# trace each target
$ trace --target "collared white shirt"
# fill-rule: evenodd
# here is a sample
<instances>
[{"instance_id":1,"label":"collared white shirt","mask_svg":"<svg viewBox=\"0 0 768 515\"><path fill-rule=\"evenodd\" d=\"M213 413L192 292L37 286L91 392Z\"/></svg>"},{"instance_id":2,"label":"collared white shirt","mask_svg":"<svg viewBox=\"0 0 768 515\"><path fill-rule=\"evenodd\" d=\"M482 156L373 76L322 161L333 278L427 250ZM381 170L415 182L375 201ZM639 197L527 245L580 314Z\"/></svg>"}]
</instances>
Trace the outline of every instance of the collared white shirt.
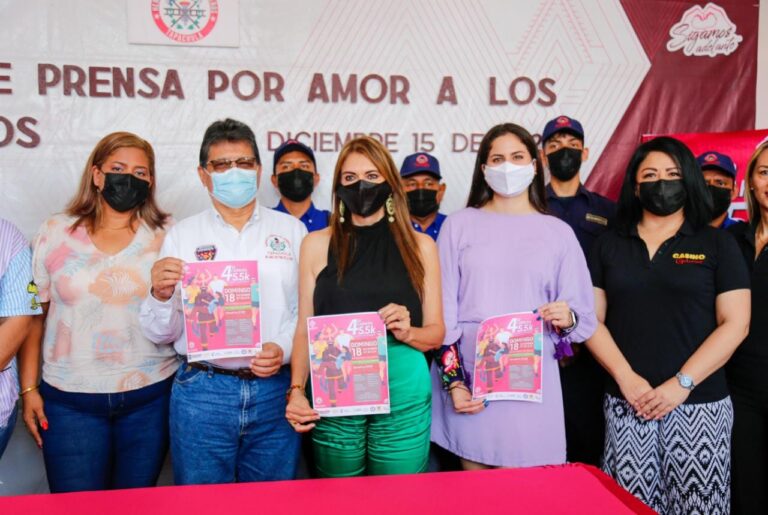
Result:
<instances>
[{"instance_id":1,"label":"collared white shirt","mask_svg":"<svg viewBox=\"0 0 768 515\"><path fill-rule=\"evenodd\" d=\"M240 260L258 260L262 331L262 342L274 342L284 350L283 363L289 363L298 313L298 264L300 244L307 231L304 225L294 217L257 205L252 217L240 231L223 220L220 214L213 208L183 220L171 228L166 235L159 257L175 257L189 263L206 259L217 261ZM149 294L142 304L140 312L140 323L145 337L158 344L174 343L175 350L181 355L186 355L186 342L180 289L178 286L172 298L163 303ZM229 369L249 367L250 358L238 358L209 359L210 364Z\"/></svg>"}]
</instances>

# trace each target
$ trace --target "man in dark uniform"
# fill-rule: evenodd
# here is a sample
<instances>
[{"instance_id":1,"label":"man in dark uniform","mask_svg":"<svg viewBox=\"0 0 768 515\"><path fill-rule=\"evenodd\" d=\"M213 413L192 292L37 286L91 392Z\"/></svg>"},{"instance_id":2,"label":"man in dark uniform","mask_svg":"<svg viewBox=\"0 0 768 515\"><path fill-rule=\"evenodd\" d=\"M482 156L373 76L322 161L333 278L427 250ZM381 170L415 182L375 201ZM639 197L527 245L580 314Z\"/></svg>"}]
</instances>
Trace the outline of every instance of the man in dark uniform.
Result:
<instances>
[{"instance_id":1,"label":"man in dark uniform","mask_svg":"<svg viewBox=\"0 0 768 515\"><path fill-rule=\"evenodd\" d=\"M731 203L737 194L736 177L736 167L732 159L727 155L714 151L708 151L696 157L712 196L713 204L713 219L711 223L712 227L725 229L740 222L727 215Z\"/></svg>"},{"instance_id":2,"label":"man in dark uniform","mask_svg":"<svg viewBox=\"0 0 768 515\"><path fill-rule=\"evenodd\" d=\"M441 182L441 175L439 162L434 156L422 152L407 156L404 160L400 170L401 180L408 199L412 225L416 231L424 233L436 240L446 216L438 212L440 203L445 193L446 185Z\"/></svg>"},{"instance_id":3,"label":"man in dark uniform","mask_svg":"<svg viewBox=\"0 0 768 515\"><path fill-rule=\"evenodd\" d=\"M551 179L546 189L548 206L551 213L567 223L573 230L586 257L596 238L612 225L616 209L615 203L600 195L586 189L581 182L579 174L581 163L588 159L589 149L584 146L584 132L580 122L567 116L560 116L547 123L542 134L541 161L550 171ZM574 344L574 357L561 361L561 378L566 426L567 458L569 462L582 462L598 466L602 455L604 440L604 419L602 409L605 373L582 344Z\"/></svg>"}]
</instances>

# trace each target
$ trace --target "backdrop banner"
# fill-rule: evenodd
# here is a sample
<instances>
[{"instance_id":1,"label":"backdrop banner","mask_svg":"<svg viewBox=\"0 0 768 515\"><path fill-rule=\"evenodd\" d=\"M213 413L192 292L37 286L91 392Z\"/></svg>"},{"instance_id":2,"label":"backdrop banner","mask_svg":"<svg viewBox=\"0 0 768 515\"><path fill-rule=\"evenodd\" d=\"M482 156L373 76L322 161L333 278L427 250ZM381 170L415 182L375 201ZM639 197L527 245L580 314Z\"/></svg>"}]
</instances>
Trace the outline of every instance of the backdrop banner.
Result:
<instances>
[{"instance_id":1,"label":"backdrop banner","mask_svg":"<svg viewBox=\"0 0 768 515\"><path fill-rule=\"evenodd\" d=\"M268 177L272 172L272 153L286 138L297 138L314 148L322 180L313 198L320 207L329 208L331 172L341 145L356 134L370 134L386 143L399 166L405 156L416 151L431 152L440 160L447 189L442 211L449 213L465 205L477 149L483 134L498 122L516 122L538 135L548 120L564 113L583 122L591 158L582 169L582 178L596 191L615 197L627 159L643 134L754 130L758 21L758 1L729 0L712 2L673 0L401 0L296 0L292 2L217 0L0 1L4 20L0 70L0 182L3 193L0 215L17 223L28 236L53 212L61 211L74 192L90 151L101 137L114 130L130 130L151 141L157 153L159 203L179 219L205 208L209 200L195 173L203 131L212 121L230 116L248 123L256 132L264 167L259 200L270 207L278 201Z\"/></svg>"},{"instance_id":2,"label":"backdrop banner","mask_svg":"<svg viewBox=\"0 0 768 515\"><path fill-rule=\"evenodd\" d=\"M747 220L746 201L744 196L746 189L745 176L748 163L757 146L768 138L768 129L760 130L711 133L695 133L665 134L685 143L696 156L709 151L716 151L727 155L733 159L737 172L736 182L738 194L730 206L729 213L736 218ZM643 135L642 142L646 141L660 135Z\"/></svg>"}]
</instances>

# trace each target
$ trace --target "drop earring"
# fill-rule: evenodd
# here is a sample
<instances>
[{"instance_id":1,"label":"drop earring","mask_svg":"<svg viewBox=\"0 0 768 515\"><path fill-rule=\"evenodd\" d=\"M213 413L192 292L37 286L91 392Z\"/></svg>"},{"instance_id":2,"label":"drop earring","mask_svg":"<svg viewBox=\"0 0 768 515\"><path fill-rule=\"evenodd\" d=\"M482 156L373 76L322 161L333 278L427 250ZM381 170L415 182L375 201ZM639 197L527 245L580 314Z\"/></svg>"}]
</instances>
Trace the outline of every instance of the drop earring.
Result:
<instances>
[{"instance_id":1,"label":"drop earring","mask_svg":"<svg viewBox=\"0 0 768 515\"><path fill-rule=\"evenodd\" d=\"M340 200L339 203L339 209L340 219L339 219L342 224L345 222L344 214L345 210L343 201Z\"/></svg>"},{"instance_id":2,"label":"drop earring","mask_svg":"<svg viewBox=\"0 0 768 515\"><path fill-rule=\"evenodd\" d=\"M395 215L394 202L392 194L390 194L387 199L385 204L386 208L386 211L388 215L388 222L392 224L395 220L394 213Z\"/></svg>"}]
</instances>

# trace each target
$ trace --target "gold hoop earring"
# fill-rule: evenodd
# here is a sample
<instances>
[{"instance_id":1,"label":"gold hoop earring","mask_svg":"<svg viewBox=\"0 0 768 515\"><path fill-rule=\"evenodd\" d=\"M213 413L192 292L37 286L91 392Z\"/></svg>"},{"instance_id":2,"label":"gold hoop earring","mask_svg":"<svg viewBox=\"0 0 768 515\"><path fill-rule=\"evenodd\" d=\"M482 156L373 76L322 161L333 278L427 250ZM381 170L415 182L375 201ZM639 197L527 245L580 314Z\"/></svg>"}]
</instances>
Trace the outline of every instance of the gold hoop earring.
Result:
<instances>
[{"instance_id":1,"label":"gold hoop earring","mask_svg":"<svg viewBox=\"0 0 768 515\"><path fill-rule=\"evenodd\" d=\"M385 204L386 208L386 211L388 215L388 222L392 224L395 220L395 215L394 202L392 194L390 194L387 199Z\"/></svg>"},{"instance_id":2,"label":"gold hoop earring","mask_svg":"<svg viewBox=\"0 0 768 515\"><path fill-rule=\"evenodd\" d=\"M339 206L340 222L341 223L343 224L345 221L344 215L345 209L343 201L340 200L339 202Z\"/></svg>"}]
</instances>

